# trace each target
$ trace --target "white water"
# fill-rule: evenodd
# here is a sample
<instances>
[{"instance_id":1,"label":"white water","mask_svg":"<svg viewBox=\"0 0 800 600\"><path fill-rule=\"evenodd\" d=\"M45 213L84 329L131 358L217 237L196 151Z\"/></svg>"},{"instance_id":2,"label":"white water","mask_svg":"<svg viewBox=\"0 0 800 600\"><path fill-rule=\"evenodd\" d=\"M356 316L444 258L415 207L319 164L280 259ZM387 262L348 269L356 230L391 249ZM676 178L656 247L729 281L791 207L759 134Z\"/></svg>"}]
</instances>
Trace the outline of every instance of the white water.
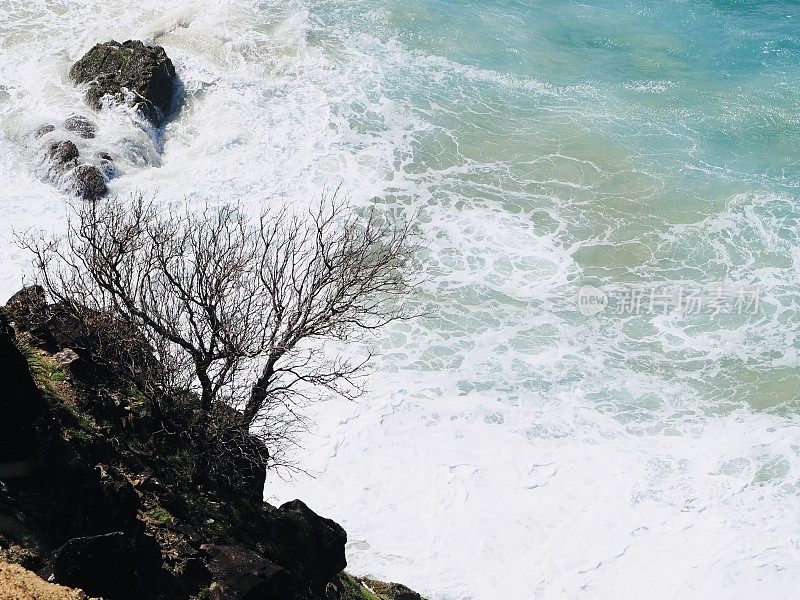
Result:
<instances>
[{"instance_id":1,"label":"white water","mask_svg":"<svg viewBox=\"0 0 800 600\"><path fill-rule=\"evenodd\" d=\"M799 397L797 207L792 172L770 180L728 167L698 146L692 114L656 122L644 106L676 87L660 79L619 86L640 96L629 106L596 82L560 84L453 60L391 35L398 16L378 2L158 2L0 1L0 300L21 287L28 258L13 245L13 234L34 227L62 231L67 198L39 178L29 132L80 111L99 122L99 136L80 150L108 149L124 173L109 186L120 196L139 190L165 203L181 199L300 205L342 182L356 204L376 203L419 213L429 283L416 299L431 315L393 328L371 341L382 353L375 362L366 397L356 404L334 399L309 409L316 426L296 458L315 478L269 479L265 497L276 502L298 497L347 528L351 571L406 583L434 600L793 598L800 587L800 431L796 410ZM163 152L122 113L93 114L66 77L69 67L93 42L137 38L164 45L185 85L184 109L165 129ZM581 317L572 306L578 282L587 275L617 281L753 281L764 289L764 311L751 320ZM653 151L664 135L680 148L671 154Z\"/></svg>"}]
</instances>

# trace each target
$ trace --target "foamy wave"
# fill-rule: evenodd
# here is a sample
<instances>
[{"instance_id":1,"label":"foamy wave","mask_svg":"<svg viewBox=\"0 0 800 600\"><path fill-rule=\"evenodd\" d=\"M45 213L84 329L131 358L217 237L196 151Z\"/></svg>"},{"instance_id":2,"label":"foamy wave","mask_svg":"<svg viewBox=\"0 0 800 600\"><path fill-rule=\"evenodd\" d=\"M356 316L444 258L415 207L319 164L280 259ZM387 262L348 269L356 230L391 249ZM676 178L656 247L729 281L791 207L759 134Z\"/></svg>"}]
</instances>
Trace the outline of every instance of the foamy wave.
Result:
<instances>
[{"instance_id":1,"label":"foamy wave","mask_svg":"<svg viewBox=\"0 0 800 600\"><path fill-rule=\"evenodd\" d=\"M70 64L97 40L142 38L165 46L182 79L185 103L158 140L119 110L91 114L100 131L84 149L110 148L121 169L110 190L123 196L138 189L165 202L181 199L241 202L252 210L275 204L301 207L340 182L355 202L418 215L429 282L415 298L427 316L395 326L370 343L380 351L367 400L357 405L334 400L313 408L317 427L299 458L317 479L269 480L268 498L303 497L316 510L339 520L350 533L349 558L353 571L408 583L433 599L638 598L789 596L798 585L798 424L791 397L798 394L798 217L790 170L783 178L727 167L704 151L690 114L663 120L649 108L615 97L596 80L565 86L460 63L398 42L385 10L368 2L188 1L167 6L156 0L36 3L0 0L0 184L2 189L0 297L17 290L29 260L12 243L12 230L63 230L64 196L38 179L26 145L33 127L89 110L66 76ZM763 312L748 319L711 321L674 316L582 317L574 308L575 287L587 276L608 283L748 282L763 288ZM679 92L668 80L637 79L622 90L675 100Z\"/></svg>"}]
</instances>

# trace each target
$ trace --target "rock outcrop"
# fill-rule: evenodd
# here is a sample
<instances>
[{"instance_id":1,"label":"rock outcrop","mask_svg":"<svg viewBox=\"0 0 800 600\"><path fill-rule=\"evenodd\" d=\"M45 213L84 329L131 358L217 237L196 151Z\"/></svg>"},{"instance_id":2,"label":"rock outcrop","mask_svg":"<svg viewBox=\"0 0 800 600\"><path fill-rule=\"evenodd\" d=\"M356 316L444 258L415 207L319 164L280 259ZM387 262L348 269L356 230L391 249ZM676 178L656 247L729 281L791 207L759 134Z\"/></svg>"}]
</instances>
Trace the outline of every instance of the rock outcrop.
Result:
<instances>
[{"instance_id":1,"label":"rock outcrop","mask_svg":"<svg viewBox=\"0 0 800 600\"><path fill-rule=\"evenodd\" d=\"M101 170L98 166L94 165L83 164L77 166L74 172L75 191L78 196L87 201L95 201L106 195L107 191L106 181Z\"/></svg>"},{"instance_id":2,"label":"rock outcrop","mask_svg":"<svg viewBox=\"0 0 800 600\"><path fill-rule=\"evenodd\" d=\"M21 469L25 468L25 461L31 459L36 449L35 429L37 420L43 415L47 407L40 395L32 378L25 358L17 347L15 336L7 321L0 314L0 381L3 391L0 395L0 468L0 479Z\"/></svg>"},{"instance_id":3,"label":"rock outcrop","mask_svg":"<svg viewBox=\"0 0 800 600\"><path fill-rule=\"evenodd\" d=\"M238 546L209 544L201 547L207 556L207 564L213 582L209 588L211 600L252 600L268 598L289 598L292 594L292 579L286 570L257 553Z\"/></svg>"},{"instance_id":4,"label":"rock outcrop","mask_svg":"<svg viewBox=\"0 0 800 600\"><path fill-rule=\"evenodd\" d=\"M112 173L107 167L107 160L96 160L96 164L84 162L77 145L71 140L58 139L58 136L50 135L57 130L53 125L45 125L38 128L34 134L34 138L44 138L43 154L44 172L45 177L57 185L87 201L96 201L107 194L107 176ZM82 138L94 137L94 126L87 121L76 120L71 123L72 131Z\"/></svg>"},{"instance_id":5,"label":"rock outcrop","mask_svg":"<svg viewBox=\"0 0 800 600\"><path fill-rule=\"evenodd\" d=\"M90 313L99 330L87 331L64 306L47 303L42 289L34 286L18 292L0 312L0 376L5 392L0 398L0 560L21 562L51 581L111 600L422 600L407 588L394 584L375 590L344 573L346 533L336 522L318 515L298 499L275 507L254 496L255 485L263 485L263 473L257 479L234 477L221 487L213 478L200 479L191 475L184 431L189 429L193 412L189 396L187 408L171 406L170 422L179 425L170 431L124 377L108 365L146 361L147 350L133 334L109 338L101 315ZM244 474L264 468L256 455L256 465ZM252 456L249 451L238 459L239 463Z\"/></svg>"},{"instance_id":6,"label":"rock outcrop","mask_svg":"<svg viewBox=\"0 0 800 600\"><path fill-rule=\"evenodd\" d=\"M176 79L175 67L161 46L148 46L137 40L129 40L122 43L111 41L96 45L71 67L70 76L77 84L89 84L85 99L89 105L97 109L102 109L104 98L109 97L115 101L137 109L142 116L155 126L161 125L171 111Z\"/></svg>"},{"instance_id":7,"label":"rock outcrop","mask_svg":"<svg viewBox=\"0 0 800 600\"><path fill-rule=\"evenodd\" d=\"M51 572L54 580L64 585L72 587L80 587L88 593L108 598L123 600L137 600L142 588L142 574L157 573L161 568L161 555L159 545L151 538L143 537L138 540L119 531L95 536L72 538L53 553Z\"/></svg>"},{"instance_id":8,"label":"rock outcrop","mask_svg":"<svg viewBox=\"0 0 800 600\"><path fill-rule=\"evenodd\" d=\"M299 500L293 500L282 505L273 513L275 517L270 524L267 537L272 546L272 551L277 561L291 571L298 573L307 584L313 593L323 594L326 586L347 565L344 548L348 538L344 529L332 520L320 517Z\"/></svg>"},{"instance_id":9,"label":"rock outcrop","mask_svg":"<svg viewBox=\"0 0 800 600\"><path fill-rule=\"evenodd\" d=\"M132 107L148 124L159 128L170 115L177 85L176 69L162 47L148 46L137 40L129 40L123 43L111 41L95 45L70 68L70 77L74 82L87 87L85 98L90 107L100 110L108 101ZM96 124L84 115L72 114L60 124L44 123L32 131L30 138L40 161L38 169L40 176L65 191L88 201L96 201L108 194L108 181L119 173L110 154L90 141L97 137L98 129ZM161 135L148 127L143 127L149 138L154 141Z\"/></svg>"}]
</instances>

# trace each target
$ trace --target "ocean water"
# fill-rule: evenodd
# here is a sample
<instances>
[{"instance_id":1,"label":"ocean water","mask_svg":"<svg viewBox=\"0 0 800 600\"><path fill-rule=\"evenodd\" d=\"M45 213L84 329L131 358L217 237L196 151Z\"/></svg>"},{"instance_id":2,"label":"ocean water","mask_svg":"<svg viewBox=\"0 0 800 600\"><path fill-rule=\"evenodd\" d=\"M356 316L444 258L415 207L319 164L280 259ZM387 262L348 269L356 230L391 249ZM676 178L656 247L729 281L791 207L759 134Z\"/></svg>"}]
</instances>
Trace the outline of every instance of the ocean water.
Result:
<instances>
[{"instance_id":1,"label":"ocean water","mask_svg":"<svg viewBox=\"0 0 800 600\"><path fill-rule=\"evenodd\" d=\"M764 0L398 0L238 1L0 0L0 301L31 277L26 256L13 243L13 234L32 227L63 231L67 198L41 179L39 159L29 137L35 127L82 111L99 122L98 138L81 142L82 153L109 150L122 173L109 186L116 195L140 191L165 203L180 200L302 207L340 183L355 204L417 217L427 282L413 298L426 315L392 327L366 342L378 351L363 399L355 403L335 399L307 408L315 424L295 457L311 476L269 477L264 497L277 502L297 497L346 526L351 571L406 583L433 600L796 598L800 577L800 3ZM182 107L163 132L142 131L121 111L92 114L66 76L70 65L95 41L136 38L163 45L175 63L185 89ZM702 288L706 296L717 285L753 293L759 306L724 314L640 310L615 315L627 292ZM586 283L608 293L609 307L587 316L576 310L576 294Z\"/></svg>"}]
</instances>

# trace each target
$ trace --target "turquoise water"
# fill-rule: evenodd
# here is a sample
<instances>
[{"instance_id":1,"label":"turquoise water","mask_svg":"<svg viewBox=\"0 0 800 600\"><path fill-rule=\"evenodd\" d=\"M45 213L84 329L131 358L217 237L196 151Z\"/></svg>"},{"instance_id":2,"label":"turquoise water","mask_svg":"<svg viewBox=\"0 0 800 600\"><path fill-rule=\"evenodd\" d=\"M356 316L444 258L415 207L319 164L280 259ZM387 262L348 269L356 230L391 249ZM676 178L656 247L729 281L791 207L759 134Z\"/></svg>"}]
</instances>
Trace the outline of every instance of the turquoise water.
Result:
<instances>
[{"instance_id":1,"label":"turquoise water","mask_svg":"<svg viewBox=\"0 0 800 600\"><path fill-rule=\"evenodd\" d=\"M296 458L315 478L269 479L265 495L274 501L297 497L344 524L349 533L348 555L352 571L407 582L433 600L793 598L800 583L800 82L800 4L795 2L645 1L222 0L162 2L0 0L0 243L9 255L0 267L3 298L18 287L28 259L10 243L12 230L34 225L61 231L65 196L39 179L28 133L39 124L87 110L66 77L69 65L97 40L139 38L165 46L187 90L181 113L165 128L163 153L121 113L98 114L98 140L78 143L111 152L122 174L109 185L114 194L142 191L164 201L237 201L254 208L283 203L299 207L340 183L356 205L415 217L427 282L413 298L424 315L363 342L379 352L362 403L332 400L306 409L317 424ZM588 317L577 310L576 295L585 283L607 291L728 287L758 291L758 309L741 313L616 314L612 307ZM359 354L365 346L353 343L342 352Z\"/></svg>"},{"instance_id":2,"label":"turquoise water","mask_svg":"<svg viewBox=\"0 0 800 600\"><path fill-rule=\"evenodd\" d=\"M797 370L797 288L800 203L800 112L800 9L796 3L729 2L434 2L320 2L310 10L325 50L349 61L354 37L375 62L378 89L367 91L386 96L412 116L417 130L402 133L412 155L400 157L395 166L426 193L431 204L486 203L501 214L520 215L534 233L549 239L571 259L563 289L551 289L561 302L577 281L655 285L679 283L753 285L765 295L763 309L755 319L686 319L668 324L678 330L657 332L651 318L630 319L625 326L640 333L618 337L619 320L609 326L605 364L624 370L631 353L640 356L639 371L689 379L702 400L726 404L744 401L759 407L792 404L800 398L800 377ZM693 346L718 342L726 335L737 336L736 348L711 352ZM367 108L349 107L366 131L375 131ZM535 271L518 282L528 287L537 287ZM514 312L514 302L498 297L498 305ZM689 336L689 342L678 343L674 335ZM581 325L564 314L567 323Z\"/></svg>"}]
</instances>

